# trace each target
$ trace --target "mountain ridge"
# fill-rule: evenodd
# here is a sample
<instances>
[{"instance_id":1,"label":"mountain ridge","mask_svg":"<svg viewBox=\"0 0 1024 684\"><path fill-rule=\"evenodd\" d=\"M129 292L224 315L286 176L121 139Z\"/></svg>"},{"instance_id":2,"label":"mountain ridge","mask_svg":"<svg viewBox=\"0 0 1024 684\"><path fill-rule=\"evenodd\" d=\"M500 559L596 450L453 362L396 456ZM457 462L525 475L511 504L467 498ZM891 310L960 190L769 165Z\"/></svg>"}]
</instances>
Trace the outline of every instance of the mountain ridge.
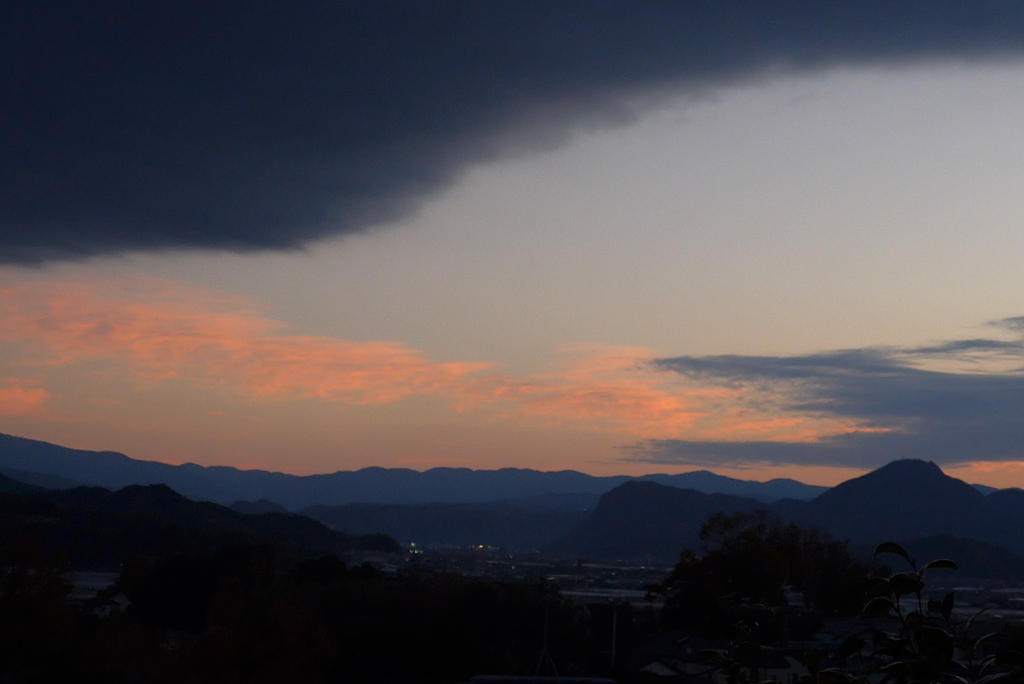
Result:
<instances>
[{"instance_id":1,"label":"mountain ridge","mask_svg":"<svg viewBox=\"0 0 1024 684\"><path fill-rule=\"evenodd\" d=\"M916 540L924 548L975 549L1004 575L1024 566L1024 490L1013 488L983 493L980 488L945 474L935 463L906 458L826 490L809 500L786 498L769 502L722 492L707 493L684 485L716 483L737 489L766 484L735 480L706 471L638 478L598 478L573 471L549 473L524 469L481 470L442 468L427 471L375 468L333 474L361 476L384 486L404 480L407 496L418 478L448 478L445 487L460 481L457 476L473 478L477 482L517 476L519 489L508 485L497 494L518 494L487 501L388 503L361 502L336 505L313 504L301 510L309 524L325 523L342 533L386 532L404 542L465 546L482 544L514 549L542 549L550 555L600 560L617 559L674 561L683 548L698 548L700 526L713 514L766 510L785 521L820 529L860 547L888 540ZM183 496L170 484L132 484L110 492L94 485L50 490L0 474L0 496L7 500L27 497L44 499L50 505L73 510L102 510L114 516L171 516L175 525L154 517L155 529L175 536L174 525L196 528L204 510L221 519L221 532L247 533L238 527L240 514L214 502ZM241 471L227 467L178 466L134 460L114 452L87 452L0 435L0 464L5 472L26 473L26 452L11 460L9 444L28 445L27 457L41 453L59 461L75 460L76 471L52 474L47 482L64 482L91 477L165 477L168 473L187 478L197 474L240 474L256 478L276 475L265 471ZM233 499L237 486L220 495L246 514L274 511L258 517L284 528L299 524L298 516L267 497ZM548 476L568 478L558 482L618 483L606 492L544 492L523 494L522 483L543 483ZM319 487L331 476L311 476ZM305 478L277 473L295 483ZM118 467L125 464L137 470L127 474Z\"/></svg>"},{"instance_id":2,"label":"mountain ridge","mask_svg":"<svg viewBox=\"0 0 1024 684\"><path fill-rule=\"evenodd\" d=\"M766 482L739 480L704 471L676 474L652 474L637 478L626 476L595 476L571 470L552 471L512 468L477 470L465 468L435 468L420 472L411 469L371 467L358 470L302 476L262 470L242 470L228 466L175 465L134 459L118 452L75 449L0 433L0 469L68 480L81 484L116 489L135 484L165 484L189 498L229 505L237 501L269 500L295 512L313 505L341 505L355 503L405 504L410 503L481 503L553 494L602 494L631 479L643 479L679 487L712 488L768 501L784 497L811 498L826 488L783 479Z\"/></svg>"}]
</instances>

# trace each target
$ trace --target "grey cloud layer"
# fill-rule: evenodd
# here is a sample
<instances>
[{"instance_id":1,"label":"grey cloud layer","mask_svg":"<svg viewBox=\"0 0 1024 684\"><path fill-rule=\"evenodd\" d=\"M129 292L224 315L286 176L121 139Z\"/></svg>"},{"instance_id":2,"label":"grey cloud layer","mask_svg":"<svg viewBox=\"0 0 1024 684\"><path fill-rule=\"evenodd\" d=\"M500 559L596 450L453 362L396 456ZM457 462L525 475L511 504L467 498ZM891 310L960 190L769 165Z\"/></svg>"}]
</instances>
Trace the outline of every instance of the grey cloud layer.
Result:
<instances>
[{"instance_id":1,"label":"grey cloud layer","mask_svg":"<svg viewBox=\"0 0 1024 684\"><path fill-rule=\"evenodd\" d=\"M7 2L0 17L0 262L36 262L137 249L210 248L235 250L296 248L321 237L360 230L410 213L426 197L445 188L469 163L563 141L574 126L627 120L636 101L658 91L704 87L761 74L853 63L910 61L944 57L975 59L1017 54L1024 48L1024 5L1013 2L651 2L279 2L260 0L210 2L40 2Z\"/></svg>"},{"instance_id":2,"label":"grey cloud layer","mask_svg":"<svg viewBox=\"0 0 1024 684\"><path fill-rule=\"evenodd\" d=\"M762 463L875 467L898 458L926 458L945 465L980 460L1002 461L1024 459L1024 376L1017 372L945 372L921 369L920 363L942 359L1005 359L1024 361L1024 342L992 339L974 339L916 348L861 349L788 357L725 356L668 358L654 362L659 368L709 383L785 385L789 404L784 408L858 420L888 432L859 432L816 443L741 442L697 442L681 440L650 440L629 448L631 458L649 462L706 465ZM1019 331L1019 319L1006 319L1000 326Z\"/></svg>"}]
</instances>

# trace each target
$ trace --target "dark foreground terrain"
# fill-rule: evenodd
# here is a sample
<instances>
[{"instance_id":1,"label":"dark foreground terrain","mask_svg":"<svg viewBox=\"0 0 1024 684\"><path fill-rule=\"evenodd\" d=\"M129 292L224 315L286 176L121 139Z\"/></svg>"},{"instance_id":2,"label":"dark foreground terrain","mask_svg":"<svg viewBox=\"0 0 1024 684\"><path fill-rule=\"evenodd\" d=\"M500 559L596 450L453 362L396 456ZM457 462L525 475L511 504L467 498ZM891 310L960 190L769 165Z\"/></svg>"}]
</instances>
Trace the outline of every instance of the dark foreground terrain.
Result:
<instances>
[{"instance_id":1,"label":"dark foreground terrain","mask_svg":"<svg viewBox=\"0 0 1024 684\"><path fill-rule=\"evenodd\" d=\"M611 677L620 682L834 684L841 682L977 684L1024 681L1024 591L1018 584L1024 565L1019 556L1017 491L980 492L922 461L903 461L839 486L808 502L783 500L767 504L743 497L667 487L654 482L628 482L603 495L591 513L559 496L497 503L328 507L314 512L326 522L286 511L270 501L243 502L234 508L190 500L163 485L50 489L0 476L0 682L462 682L475 675ZM406 536L462 534L464 543L499 529L513 545L546 538L547 549L522 552L470 543L431 549L407 546L373 529L381 519ZM910 541L876 547L882 532ZM83 584L81 570L100 571Z\"/></svg>"},{"instance_id":2,"label":"dark foreground terrain","mask_svg":"<svg viewBox=\"0 0 1024 684\"><path fill-rule=\"evenodd\" d=\"M227 545L276 547L282 552L305 556L343 553L352 550L398 552L400 547L395 540L380 534L349 536L305 516L278 513L244 514L214 503L190 501L164 485L130 486L114 492L98 487L80 487L64 490L48 490L0 476L0 532L6 539L23 538L36 539L44 553L61 554L74 569L116 569L137 556L156 557L175 553L212 549Z\"/></svg>"},{"instance_id":3,"label":"dark foreground terrain","mask_svg":"<svg viewBox=\"0 0 1024 684\"><path fill-rule=\"evenodd\" d=\"M376 553L377 565L347 563L334 554L312 557L280 543L203 541L190 549L134 557L122 566L111 585L92 596L72 596L67 555L36 533L4 535L0 550L0 682L276 682L462 682L475 675L611 677L620 682L784 682L788 684L869 681L980 683L1021 681L1024 630L1011 610L999 618L975 617L971 625L955 593L937 588L956 571L951 560L918 565L898 544L883 545L870 564L856 558L844 543L761 512L714 515L700 528L701 552L684 551L675 567L639 597L623 591L562 593L559 578L532 573L504 577L472 576L430 565L417 554Z\"/></svg>"}]
</instances>

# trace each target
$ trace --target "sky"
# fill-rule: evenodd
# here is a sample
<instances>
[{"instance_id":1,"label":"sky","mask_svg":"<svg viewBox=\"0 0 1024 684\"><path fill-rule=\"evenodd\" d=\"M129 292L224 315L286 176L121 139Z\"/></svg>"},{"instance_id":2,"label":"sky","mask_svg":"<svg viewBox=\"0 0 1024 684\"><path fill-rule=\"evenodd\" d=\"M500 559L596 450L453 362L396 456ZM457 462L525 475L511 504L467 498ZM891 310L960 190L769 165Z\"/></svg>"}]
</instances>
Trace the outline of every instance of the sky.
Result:
<instances>
[{"instance_id":1,"label":"sky","mask_svg":"<svg viewBox=\"0 0 1024 684\"><path fill-rule=\"evenodd\" d=\"M1024 486L1024 192L1024 9L1013 3L459 3L149 4L101 2L89 10L48 2L9 10L0 25L3 107L0 125L0 432L146 459L312 473L372 466L572 469L601 474L710 470L748 479L788 477L829 485L901 457L932 459L957 477L997 486Z\"/></svg>"}]
</instances>

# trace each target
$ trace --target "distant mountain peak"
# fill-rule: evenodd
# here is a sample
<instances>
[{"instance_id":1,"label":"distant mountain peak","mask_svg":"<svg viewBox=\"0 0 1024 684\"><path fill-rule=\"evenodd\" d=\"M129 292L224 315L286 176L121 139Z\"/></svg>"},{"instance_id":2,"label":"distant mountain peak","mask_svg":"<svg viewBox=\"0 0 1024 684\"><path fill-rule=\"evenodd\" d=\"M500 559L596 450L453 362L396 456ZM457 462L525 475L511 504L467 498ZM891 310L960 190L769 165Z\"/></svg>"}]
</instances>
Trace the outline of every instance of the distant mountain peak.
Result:
<instances>
[{"instance_id":1,"label":"distant mountain peak","mask_svg":"<svg viewBox=\"0 0 1024 684\"><path fill-rule=\"evenodd\" d=\"M922 459L908 458L904 459L895 460L875 470L872 474L879 475L895 475L899 476L916 475L939 475L944 477L948 477L937 464L931 461L927 461Z\"/></svg>"},{"instance_id":2,"label":"distant mountain peak","mask_svg":"<svg viewBox=\"0 0 1024 684\"><path fill-rule=\"evenodd\" d=\"M934 462L917 459L901 459L889 463L862 476L848 480L822 494L818 499L838 499L850 493L870 489L877 494L883 491L889 496L908 495L912 492L951 495L973 499L984 497L981 493L963 481L948 475Z\"/></svg>"}]
</instances>

